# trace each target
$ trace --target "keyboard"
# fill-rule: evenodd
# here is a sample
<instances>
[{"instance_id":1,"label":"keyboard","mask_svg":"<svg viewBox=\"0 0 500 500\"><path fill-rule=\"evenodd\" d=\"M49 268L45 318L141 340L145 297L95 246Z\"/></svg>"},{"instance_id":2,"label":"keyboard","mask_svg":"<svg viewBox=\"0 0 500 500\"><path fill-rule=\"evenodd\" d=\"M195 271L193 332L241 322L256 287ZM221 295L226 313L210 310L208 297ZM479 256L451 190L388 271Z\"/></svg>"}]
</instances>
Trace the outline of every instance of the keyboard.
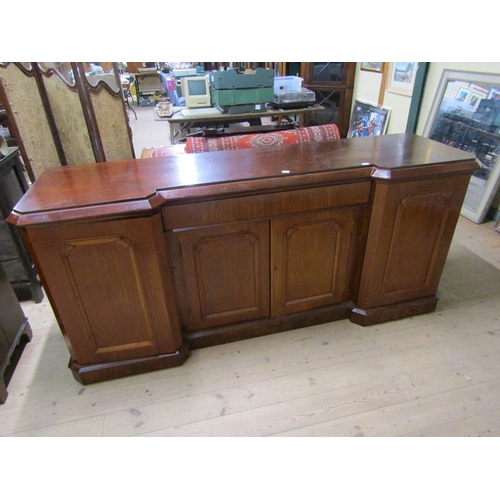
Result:
<instances>
[{"instance_id":1,"label":"keyboard","mask_svg":"<svg viewBox=\"0 0 500 500\"><path fill-rule=\"evenodd\" d=\"M210 107L212 108L200 108L184 109L180 111L181 115L187 117L193 117L204 116L217 115L221 114L221 112L218 108L214 107Z\"/></svg>"}]
</instances>

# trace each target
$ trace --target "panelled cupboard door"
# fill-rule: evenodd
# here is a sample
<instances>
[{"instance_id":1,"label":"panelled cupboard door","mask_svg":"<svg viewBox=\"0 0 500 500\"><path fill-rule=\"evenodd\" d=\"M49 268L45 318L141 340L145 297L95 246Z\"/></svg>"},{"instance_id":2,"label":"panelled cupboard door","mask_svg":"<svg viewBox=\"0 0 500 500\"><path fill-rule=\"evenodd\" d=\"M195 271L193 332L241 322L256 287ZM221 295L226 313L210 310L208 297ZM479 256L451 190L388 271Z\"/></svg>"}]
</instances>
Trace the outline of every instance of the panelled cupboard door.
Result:
<instances>
[{"instance_id":1,"label":"panelled cupboard door","mask_svg":"<svg viewBox=\"0 0 500 500\"><path fill-rule=\"evenodd\" d=\"M354 213L352 209L346 210L327 210L277 218L272 223L272 238L273 302L272 313L274 317L338 303L342 302L346 283L351 235Z\"/></svg>"},{"instance_id":2,"label":"panelled cupboard door","mask_svg":"<svg viewBox=\"0 0 500 500\"><path fill-rule=\"evenodd\" d=\"M196 330L267 317L270 315L269 279L269 220L264 220L205 227L196 229L175 231L175 235L178 239L181 256L186 300L181 320L183 328L187 330Z\"/></svg>"},{"instance_id":3,"label":"panelled cupboard door","mask_svg":"<svg viewBox=\"0 0 500 500\"><path fill-rule=\"evenodd\" d=\"M468 176L450 176L438 178L396 183L379 182L376 186L370 227L357 307L364 309L370 309L436 295L439 283L467 187Z\"/></svg>"},{"instance_id":4,"label":"panelled cupboard door","mask_svg":"<svg viewBox=\"0 0 500 500\"><path fill-rule=\"evenodd\" d=\"M175 352L181 345L180 327L169 279L166 248L162 236L160 214L150 217L105 222L34 228L28 231L30 242L37 256L52 303L71 352L73 361L81 365L118 361Z\"/></svg>"}]
</instances>

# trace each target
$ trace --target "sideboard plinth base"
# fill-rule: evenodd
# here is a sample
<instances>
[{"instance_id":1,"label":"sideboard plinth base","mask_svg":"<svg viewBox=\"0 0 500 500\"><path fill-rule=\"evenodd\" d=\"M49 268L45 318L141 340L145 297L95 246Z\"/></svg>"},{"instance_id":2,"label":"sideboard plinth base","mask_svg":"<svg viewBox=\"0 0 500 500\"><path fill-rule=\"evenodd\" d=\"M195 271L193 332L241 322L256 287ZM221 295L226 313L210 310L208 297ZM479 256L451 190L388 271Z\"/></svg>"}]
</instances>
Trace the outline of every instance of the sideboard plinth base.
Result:
<instances>
[{"instance_id":1,"label":"sideboard plinth base","mask_svg":"<svg viewBox=\"0 0 500 500\"><path fill-rule=\"evenodd\" d=\"M183 344L177 352L135 359L83 366L70 359L69 366L75 379L82 384L85 385L148 372L170 368L181 365L189 355L189 348L187 344Z\"/></svg>"},{"instance_id":2,"label":"sideboard plinth base","mask_svg":"<svg viewBox=\"0 0 500 500\"><path fill-rule=\"evenodd\" d=\"M437 306L438 301L438 297L434 296L399 303L366 310L359 308L354 308L350 320L353 323L362 326L368 326L405 318L412 316L434 312Z\"/></svg>"},{"instance_id":3,"label":"sideboard plinth base","mask_svg":"<svg viewBox=\"0 0 500 500\"><path fill-rule=\"evenodd\" d=\"M258 320L201 331L183 333L184 340L188 342L190 348L194 349L207 347L235 341L244 340L269 334L281 332L339 320L348 319L353 306L352 302L348 301L339 304L291 314L275 318L270 318Z\"/></svg>"}]
</instances>

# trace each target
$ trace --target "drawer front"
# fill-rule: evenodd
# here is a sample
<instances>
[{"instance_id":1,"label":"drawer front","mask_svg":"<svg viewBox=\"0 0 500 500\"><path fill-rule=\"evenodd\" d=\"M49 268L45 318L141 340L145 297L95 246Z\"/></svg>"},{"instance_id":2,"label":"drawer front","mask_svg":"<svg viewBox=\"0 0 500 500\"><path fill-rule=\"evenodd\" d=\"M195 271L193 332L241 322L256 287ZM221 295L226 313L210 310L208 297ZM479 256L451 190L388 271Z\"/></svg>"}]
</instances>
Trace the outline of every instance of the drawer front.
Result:
<instances>
[{"instance_id":1,"label":"drawer front","mask_svg":"<svg viewBox=\"0 0 500 500\"><path fill-rule=\"evenodd\" d=\"M371 181L353 183L260 195L242 196L235 198L168 206L163 208L163 222L165 230L231 222L239 220L247 220L308 211L369 204L371 195Z\"/></svg>"}]
</instances>

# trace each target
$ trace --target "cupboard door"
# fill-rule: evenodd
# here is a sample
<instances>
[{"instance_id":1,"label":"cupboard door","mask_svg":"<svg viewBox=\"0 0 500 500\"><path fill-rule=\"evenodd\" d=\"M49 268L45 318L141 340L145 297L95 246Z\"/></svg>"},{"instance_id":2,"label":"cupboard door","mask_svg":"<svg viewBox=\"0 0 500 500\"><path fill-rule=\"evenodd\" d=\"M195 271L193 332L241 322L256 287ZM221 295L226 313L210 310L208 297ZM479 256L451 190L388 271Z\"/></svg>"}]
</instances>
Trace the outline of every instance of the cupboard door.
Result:
<instances>
[{"instance_id":1,"label":"cupboard door","mask_svg":"<svg viewBox=\"0 0 500 500\"><path fill-rule=\"evenodd\" d=\"M366 310L436 296L439 283L460 211L468 180L466 176L423 179L411 182L376 183L372 213L357 305L359 309Z\"/></svg>"},{"instance_id":2,"label":"cupboard door","mask_svg":"<svg viewBox=\"0 0 500 500\"><path fill-rule=\"evenodd\" d=\"M329 210L284 217L273 221L272 230L273 306L272 313L274 317L338 303L342 302L348 273L348 259L354 212L350 210Z\"/></svg>"},{"instance_id":3,"label":"cupboard door","mask_svg":"<svg viewBox=\"0 0 500 500\"><path fill-rule=\"evenodd\" d=\"M44 272L45 285L69 348L74 362L83 365L113 362L176 352L182 344L179 321L177 316L168 269L166 248L163 240L160 214L150 217L74 225L46 226L30 229L29 238L40 265Z\"/></svg>"},{"instance_id":4,"label":"cupboard door","mask_svg":"<svg viewBox=\"0 0 500 500\"><path fill-rule=\"evenodd\" d=\"M269 220L257 222L248 222L186 230L176 232L180 248L185 290L185 304L181 313L183 328L187 330L197 330L270 316L269 282L270 268L269 255Z\"/></svg>"}]
</instances>

